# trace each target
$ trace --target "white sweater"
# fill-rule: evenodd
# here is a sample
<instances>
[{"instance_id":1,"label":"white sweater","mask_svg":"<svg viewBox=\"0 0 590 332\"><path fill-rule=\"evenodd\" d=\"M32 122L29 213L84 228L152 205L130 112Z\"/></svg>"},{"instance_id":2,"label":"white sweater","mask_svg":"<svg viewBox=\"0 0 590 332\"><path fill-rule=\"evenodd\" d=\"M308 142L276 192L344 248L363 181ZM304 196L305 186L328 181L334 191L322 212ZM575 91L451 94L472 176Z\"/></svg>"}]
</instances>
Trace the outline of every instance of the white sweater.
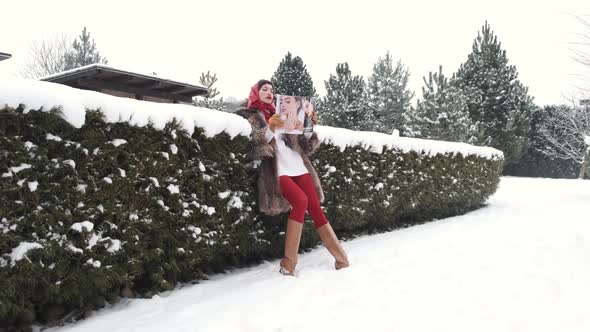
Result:
<instances>
[{"instance_id":1,"label":"white sweater","mask_svg":"<svg viewBox=\"0 0 590 332\"><path fill-rule=\"evenodd\" d=\"M270 142L274 136L276 143L276 150L277 166L278 176L299 176L308 173L308 171L304 164L302 157L294 150L286 146L282 137L283 134L277 133L278 134L273 133L267 126L266 137L267 142Z\"/></svg>"}]
</instances>

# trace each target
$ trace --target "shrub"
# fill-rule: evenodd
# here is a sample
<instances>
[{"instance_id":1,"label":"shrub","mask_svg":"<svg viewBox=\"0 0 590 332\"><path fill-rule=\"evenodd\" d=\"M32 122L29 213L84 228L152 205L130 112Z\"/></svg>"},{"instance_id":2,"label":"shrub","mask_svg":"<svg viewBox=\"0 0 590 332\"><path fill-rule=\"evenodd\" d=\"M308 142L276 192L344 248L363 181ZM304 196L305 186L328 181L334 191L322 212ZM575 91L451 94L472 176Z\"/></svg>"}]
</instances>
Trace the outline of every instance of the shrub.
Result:
<instances>
[{"instance_id":1,"label":"shrub","mask_svg":"<svg viewBox=\"0 0 590 332\"><path fill-rule=\"evenodd\" d=\"M98 308L106 301L115 302L122 291L131 291L138 297L174 288L175 284L197 280L206 274L282 256L286 215L269 217L258 214L255 185L257 162L247 160L248 138L240 135L233 138L223 133L209 138L198 127L191 136L175 121L169 122L162 131L150 125L140 127L124 122L107 123L100 111L87 111L85 124L77 129L64 120L58 108L48 112L6 108L0 111L0 278L0 326L37 322L48 323L68 313ZM503 161L501 157L490 158L457 153L431 154L387 148L381 153L374 153L360 146L340 147L324 142L312 161L321 178L326 198L323 209L340 237L393 229L464 213L479 207L497 189ZM318 245L318 238L310 225L304 232L300 249L305 250ZM14 250L27 242L38 247L19 253Z\"/></svg>"}]
</instances>

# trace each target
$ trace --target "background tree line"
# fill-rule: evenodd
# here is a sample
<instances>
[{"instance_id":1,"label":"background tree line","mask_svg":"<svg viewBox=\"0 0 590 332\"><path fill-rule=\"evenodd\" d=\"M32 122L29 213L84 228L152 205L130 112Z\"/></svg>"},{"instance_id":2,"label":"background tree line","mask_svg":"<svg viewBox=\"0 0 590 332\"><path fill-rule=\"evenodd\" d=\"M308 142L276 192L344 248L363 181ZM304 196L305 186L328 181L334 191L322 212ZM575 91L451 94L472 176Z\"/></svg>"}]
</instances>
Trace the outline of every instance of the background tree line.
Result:
<instances>
[{"instance_id":1,"label":"background tree line","mask_svg":"<svg viewBox=\"0 0 590 332\"><path fill-rule=\"evenodd\" d=\"M441 66L424 76L421 96L413 103L415 93L409 87L410 70L400 60L396 60L389 52L377 59L370 76L366 79L360 75L354 75L348 63L338 63L333 74L324 82L326 94L319 98L318 109L321 123L325 125L367 131L430 139L461 142L494 147L505 153L505 174L531 176L566 177L585 177L588 173L588 147L590 143L589 102L575 100L569 105L536 105L527 88L519 79L516 67L510 64L506 52L488 23L484 23L473 42L472 51L454 73L446 75ZM53 41L32 44L31 60L22 71L22 76L36 78L94 63L109 63L100 53L86 28L71 44L64 36ZM279 94L318 96L311 77L302 59L288 52L280 62L271 79ZM200 75L199 82L210 90L207 95L194 98L195 106L233 112L243 101L232 98L224 100L215 86L218 80L217 75L208 71ZM576 61L590 69L590 53L587 48L590 37L590 24L583 16L580 21L589 33L583 35L582 47L576 50ZM582 89L587 95L590 90Z\"/></svg>"}]
</instances>

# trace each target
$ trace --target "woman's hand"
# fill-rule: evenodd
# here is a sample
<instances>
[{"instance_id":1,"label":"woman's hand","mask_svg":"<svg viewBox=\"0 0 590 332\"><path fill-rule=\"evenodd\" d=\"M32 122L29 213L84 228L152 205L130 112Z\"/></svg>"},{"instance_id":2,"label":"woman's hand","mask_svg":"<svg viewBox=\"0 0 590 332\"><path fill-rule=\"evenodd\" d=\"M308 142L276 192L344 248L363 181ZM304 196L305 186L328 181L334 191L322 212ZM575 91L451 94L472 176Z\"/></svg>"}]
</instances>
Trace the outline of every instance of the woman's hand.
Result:
<instances>
[{"instance_id":1,"label":"woman's hand","mask_svg":"<svg viewBox=\"0 0 590 332\"><path fill-rule=\"evenodd\" d=\"M312 121L315 124L313 125L317 125L318 121L318 116L317 112L314 111L311 117Z\"/></svg>"},{"instance_id":2,"label":"woman's hand","mask_svg":"<svg viewBox=\"0 0 590 332\"><path fill-rule=\"evenodd\" d=\"M275 114L269 119L268 125L271 131L274 132L276 128L282 128L284 124L280 116L281 115Z\"/></svg>"},{"instance_id":3,"label":"woman's hand","mask_svg":"<svg viewBox=\"0 0 590 332\"><path fill-rule=\"evenodd\" d=\"M303 131L304 129L303 123L301 121L297 121L296 124L295 129L298 130Z\"/></svg>"},{"instance_id":4,"label":"woman's hand","mask_svg":"<svg viewBox=\"0 0 590 332\"><path fill-rule=\"evenodd\" d=\"M307 116L311 116L314 112L314 107L312 103L308 100L305 100L304 102L304 106L305 112Z\"/></svg>"}]
</instances>

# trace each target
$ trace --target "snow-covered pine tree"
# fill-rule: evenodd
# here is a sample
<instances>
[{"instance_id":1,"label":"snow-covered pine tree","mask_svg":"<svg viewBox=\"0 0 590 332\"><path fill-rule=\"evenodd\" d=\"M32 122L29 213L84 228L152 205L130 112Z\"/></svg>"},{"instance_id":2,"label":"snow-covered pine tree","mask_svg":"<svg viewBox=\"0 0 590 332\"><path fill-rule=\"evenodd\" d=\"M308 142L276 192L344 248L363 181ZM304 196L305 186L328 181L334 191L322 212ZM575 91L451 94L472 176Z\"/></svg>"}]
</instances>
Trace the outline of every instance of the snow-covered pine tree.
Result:
<instances>
[{"instance_id":1,"label":"snow-covered pine tree","mask_svg":"<svg viewBox=\"0 0 590 332\"><path fill-rule=\"evenodd\" d=\"M545 136L551 132L552 139L556 139L560 141L565 141L569 130L557 129L553 125L556 115L563 112L567 113L571 112L571 107L564 105L547 105L533 112L531 119L531 130L528 138L529 142L529 148L523 157L520 163L508 169L504 169L506 174L517 176L557 178L577 178L580 170L580 164L574 159L564 159L549 155L545 152L550 152L553 148L552 144Z\"/></svg>"},{"instance_id":2,"label":"snow-covered pine tree","mask_svg":"<svg viewBox=\"0 0 590 332\"><path fill-rule=\"evenodd\" d=\"M280 63L277 69L271 79L271 81L275 86L275 93L278 94L300 96L315 96L316 94L312 79L305 66L302 59L298 56L293 57L289 51Z\"/></svg>"},{"instance_id":3,"label":"snow-covered pine tree","mask_svg":"<svg viewBox=\"0 0 590 332\"><path fill-rule=\"evenodd\" d=\"M342 63L337 65L336 70L336 75L330 74L329 80L325 81L326 91L326 96L320 100L319 107L319 115L321 123L329 126L345 128L356 130L370 130L373 124L372 114L367 107L366 88L366 84L362 76L352 76L348 63Z\"/></svg>"},{"instance_id":4,"label":"snow-covered pine tree","mask_svg":"<svg viewBox=\"0 0 590 332\"><path fill-rule=\"evenodd\" d=\"M528 88L524 87L518 79L518 74L515 66L509 65L507 56L487 22L486 22L473 44L472 51L466 62L462 64L453 79L453 85L460 89L467 99L467 105L471 119L475 123L480 123L483 130L483 139L472 143L480 145L489 145L504 151L506 165L517 163L527 147L527 136L530 126L530 117L535 108L532 97L528 96Z\"/></svg>"},{"instance_id":5,"label":"snow-covered pine tree","mask_svg":"<svg viewBox=\"0 0 590 332\"><path fill-rule=\"evenodd\" d=\"M73 42L71 51L66 54L66 61L65 70L68 70L95 63L108 64L108 60L104 57L102 57L96 47L94 39L91 39L90 35L85 26L81 35Z\"/></svg>"},{"instance_id":6,"label":"snow-covered pine tree","mask_svg":"<svg viewBox=\"0 0 590 332\"><path fill-rule=\"evenodd\" d=\"M556 158L564 160L571 160L579 165L579 178L583 179L585 175L590 151L590 108L586 108L575 105L571 107L564 105L558 106L546 106L542 111L546 117L544 121L537 127L538 133L544 144L537 144L534 146L538 151L551 158Z\"/></svg>"},{"instance_id":7,"label":"snow-covered pine tree","mask_svg":"<svg viewBox=\"0 0 590 332\"><path fill-rule=\"evenodd\" d=\"M376 121L374 127L370 130L391 134L394 129L399 129L403 131L404 122L404 118L403 114L409 110L411 100L414 96L414 92L409 89L408 85L410 73L408 69L399 60L394 67L392 56L387 52L384 58L380 57L374 66L372 75L368 80L368 105Z\"/></svg>"},{"instance_id":8,"label":"snow-covered pine tree","mask_svg":"<svg viewBox=\"0 0 590 332\"><path fill-rule=\"evenodd\" d=\"M218 99L214 99L221 93L214 86L218 79L216 74L211 74L209 70L207 73L202 73L200 77L199 82L208 89L208 93L205 95L197 97L192 101L195 106L208 108L217 110L222 111L226 111L226 105L222 97Z\"/></svg>"},{"instance_id":9,"label":"snow-covered pine tree","mask_svg":"<svg viewBox=\"0 0 590 332\"><path fill-rule=\"evenodd\" d=\"M467 104L465 98L457 88L451 85L448 79L442 72L442 66L439 66L439 72L430 72L428 78L423 77L425 86L422 88L423 98L417 101L417 106L405 113L405 122L406 124L404 128L405 136L416 137L448 141L468 142L477 133L472 133L473 128L477 128L471 121L467 108Z\"/></svg>"}]
</instances>

